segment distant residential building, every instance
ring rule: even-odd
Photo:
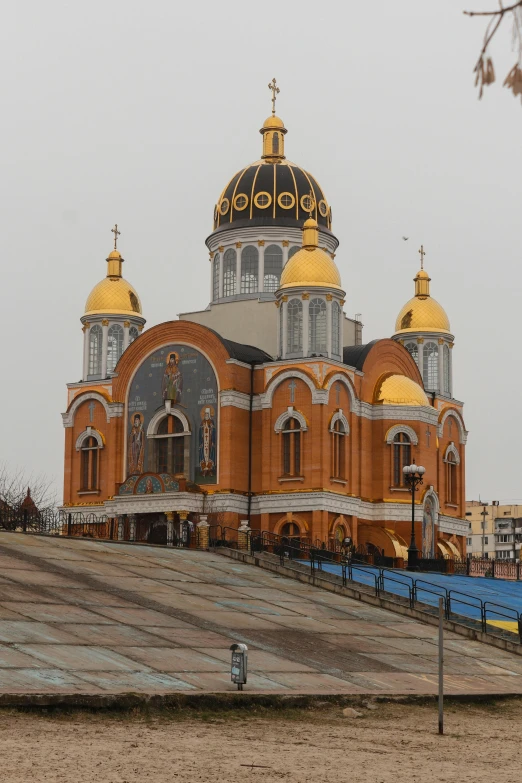
[[[466,502],[466,519],[468,523],[466,554],[479,557],[506,559],[519,558],[522,544],[522,505],[502,504],[495,501],[491,503],[472,500]]]

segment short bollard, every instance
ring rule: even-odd
[[[231,681],[237,684],[239,691],[243,690],[243,686],[247,681],[247,666],[248,650],[247,645],[240,643],[231,644],[230,650],[232,651],[231,666]]]

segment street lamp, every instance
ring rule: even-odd
[[[417,487],[423,483],[423,476],[425,472],[425,468],[421,466],[417,466],[415,463],[403,467],[403,472],[406,483],[410,489],[412,498],[411,542],[408,551],[408,569],[412,570],[417,567],[418,551],[415,540],[415,494]]]

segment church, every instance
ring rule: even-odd
[[[106,276],[90,291],[81,320],[83,331],[83,380],[68,384],[65,414],[64,510],[98,514],[114,521],[120,538],[161,543],[181,542],[189,529],[211,525],[257,529],[331,545],[350,537],[356,546],[405,559],[411,531],[411,496],[402,468],[414,462],[425,467],[424,481],[415,496],[415,536],[424,557],[459,556],[465,553],[465,428],[461,403],[454,398],[452,376],[453,338],[447,313],[431,295],[423,248],[413,294],[400,310],[389,337],[363,344],[361,323],[344,315],[345,291],[335,260],[339,243],[333,231],[331,204],[314,176],[285,157],[287,129],[274,110],[278,88],[272,80],[272,113],[262,125],[262,156],[229,179],[214,205],[212,233],[207,238],[211,300],[204,311],[182,313],[178,319],[146,328],[139,294],[123,276],[124,260],[117,246],[119,231],[114,227],[114,247],[107,257]]]

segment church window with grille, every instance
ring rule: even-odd
[[[89,370],[88,374],[91,376],[101,374],[102,356],[102,328],[97,324],[96,324],[90,328],[89,339]]]
[[[236,251],[230,248],[224,253],[223,272],[223,296],[233,296],[236,292],[236,266],[237,260]]]
[[[406,350],[410,353],[410,354],[418,366],[419,362],[419,354],[418,347],[417,343],[411,342],[410,342],[405,345]]]
[[[393,442],[393,485],[396,487],[405,487],[406,485],[403,470],[404,467],[411,464],[411,442],[409,436],[405,433],[399,433],[395,435]]]
[[[278,133],[274,133],[272,137],[272,153],[274,154],[278,154],[279,152],[279,135]]]
[[[446,343],[443,347],[443,369],[444,389],[444,393],[450,396],[452,392],[451,385],[451,356],[449,347]]]
[[[220,267],[220,257],[219,253],[216,253],[213,260],[213,301],[219,299],[219,289]]]
[[[288,260],[290,260],[301,248],[298,246],[294,246],[290,248],[288,254]]]
[[[265,249],[264,260],[264,291],[273,293],[278,289],[282,270],[283,255],[282,250],[278,245],[270,245]]]
[[[287,305],[287,352],[293,354],[302,352],[302,332],[303,306],[301,300],[294,298],[289,301]]]
[[[122,326],[118,324],[114,324],[109,327],[108,332],[107,355],[107,372],[113,372],[123,351],[123,342],[124,332]]]
[[[323,299],[315,298],[310,301],[309,306],[309,353],[314,354],[326,354],[327,349],[326,344],[326,303]]]
[[[340,307],[337,301],[332,301],[332,354],[339,356],[340,354]]]
[[[301,432],[299,420],[292,417],[286,420],[282,430],[282,449],[283,475],[288,477],[301,476]]]
[[[176,416],[169,415],[162,420],[158,427],[156,435],[156,461],[155,470],[159,473],[167,473],[172,475],[184,473],[185,441],[186,434],[181,420]]]
[[[243,248],[241,255],[241,293],[253,293],[258,291],[258,250],[255,246],[249,245]]]
[[[446,459],[446,489],[447,503],[453,505],[457,505],[457,465],[455,455],[451,452],[449,452]]]
[[[346,446],[346,431],[343,422],[339,419],[337,419],[334,424],[331,432],[332,442],[332,478],[342,479],[346,478],[345,462]]]
[[[139,335],[139,333],[138,329],[134,326],[132,326],[129,330],[129,345],[137,339]]]
[[[438,387],[438,345],[433,342],[424,343],[423,354],[423,380],[425,388],[431,390],[436,390]]]
[[[91,436],[85,439],[81,447],[81,472],[80,491],[95,491],[99,489],[98,485],[99,465],[99,445],[97,439]]]

